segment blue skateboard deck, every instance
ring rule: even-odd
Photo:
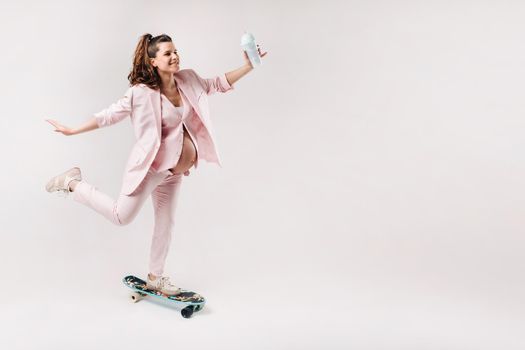
[[[123,278],[123,283],[134,291],[131,295],[132,302],[137,302],[149,295],[177,304],[178,307],[181,307],[181,315],[185,318],[190,318],[193,314],[195,312],[201,311],[205,304],[205,298],[194,292],[182,289],[180,293],[175,295],[167,295],[159,291],[148,288],[146,281],[132,275],[130,275]]]

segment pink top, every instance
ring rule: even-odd
[[[199,149],[195,136],[196,132],[202,127],[202,123],[189,103],[186,99],[183,93],[179,90],[183,102],[181,107],[175,107],[168,98],[161,94],[161,142],[160,147],[152,165],[156,172],[161,172],[175,167],[182,153],[183,146],[184,132],[183,128],[185,128],[194,144],[197,152],[196,160],[194,166],[197,169],[199,157],[198,150]]]

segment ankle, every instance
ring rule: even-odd
[[[71,193],[72,192],[74,191],[76,187],[79,182],[78,180],[72,180],[69,182],[68,189]]]
[[[156,278],[158,277],[150,273],[148,275],[149,279],[154,281],[154,280],[158,279]]]

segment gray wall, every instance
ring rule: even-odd
[[[525,79],[524,2],[510,1],[231,1],[3,2],[0,7],[2,87],[1,154],[3,165],[0,189],[4,199],[0,214],[0,273],[5,278],[0,294],[0,346],[7,348],[106,348],[170,344],[187,348],[268,349],[522,349],[524,345],[524,250],[525,164],[523,83]],[[261,66],[236,83],[234,91],[210,97],[210,111],[224,168],[204,162],[183,181],[177,223],[165,272],[182,287],[198,291],[208,298],[207,308],[188,324],[170,308],[144,302],[132,306],[120,279],[127,273],[146,275],[154,212],[149,200],[132,224],[120,228],[72,199],[48,194],[43,187],[49,178],[77,165],[82,169],[84,179],[116,199],[126,158],[135,139],[129,121],[69,138],[53,131],[46,117],[76,127],[123,95],[133,51],[140,34],[171,34],[181,55],[181,68],[192,68],[206,78],[232,70],[243,64],[239,41],[244,29],[253,32],[266,55]],[[146,328],[137,319],[156,323]]]

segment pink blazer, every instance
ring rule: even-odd
[[[160,90],[154,90],[143,84],[138,84],[129,88],[121,99],[102,111],[94,115],[99,127],[105,127],[117,123],[130,116],[136,138],[136,141],[130,153],[125,167],[121,193],[128,195],[133,193],[145,177],[159,149],[161,141],[161,99]],[[202,120],[202,127],[197,131],[195,136],[199,149],[199,157],[222,167],[217,147],[213,139],[214,133],[209,111],[207,96],[219,92],[225,92],[234,88],[227,80],[225,74],[208,79],[202,79],[193,69],[185,69],[173,74],[180,90],[184,94],[197,115]]]

